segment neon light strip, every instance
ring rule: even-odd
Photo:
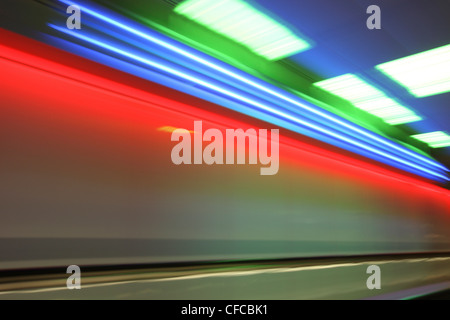
[[[230,92],[219,87],[214,87],[207,83],[202,83],[206,88],[213,89],[218,93],[225,94],[239,100],[257,107],[261,109],[315,130],[351,144],[353,145],[397,162],[427,173],[445,180],[448,178],[443,175],[435,173],[421,166],[422,164],[418,166],[412,163],[408,160],[399,158],[382,151],[377,150],[367,145],[354,140],[324,129],[320,127],[298,119],[279,110],[269,108],[265,105],[260,103],[255,104],[255,100],[249,100],[241,95],[230,94]],[[311,107],[299,103],[298,101],[292,100],[295,104],[300,105],[317,114],[321,114],[334,121],[343,124],[347,127],[375,138],[379,141],[386,145],[393,146],[397,149],[412,155],[417,159],[423,160],[430,165],[443,169],[443,166],[425,157],[420,156],[406,149],[402,149],[388,140],[384,140],[382,137],[378,137],[372,133],[366,132],[361,129],[346,123],[319,110],[312,109]],[[229,75],[234,75],[235,78],[250,84],[254,87],[260,88],[267,92],[272,93],[289,101],[291,98],[279,94],[271,89],[267,86],[262,86],[254,81],[249,81],[238,74],[226,70],[219,66],[215,66],[215,68],[224,71]],[[107,45],[105,49],[115,52],[123,56],[134,59],[136,61],[143,63],[149,62],[149,60],[136,55],[127,55],[125,50],[114,51],[114,47]],[[85,13],[88,12],[104,21],[117,25],[117,21],[98,14],[86,8],[82,7]],[[184,51],[151,36],[150,38],[161,44],[163,44],[184,54],[191,55],[190,53]],[[122,28],[128,31],[136,32],[145,38],[150,37],[140,32],[120,23],[119,24]],[[162,71],[169,72],[182,78],[185,74],[171,68]],[[201,61],[213,66],[215,65],[199,57]],[[90,42],[98,46],[100,43],[94,39]],[[188,77],[187,79],[197,83],[198,79]],[[153,63],[149,65],[155,68],[159,66]],[[73,2],[63,1],[64,3],[74,4]],[[59,31],[67,33],[67,30],[62,29]],[[80,36],[72,32],[71,36]],[[84,41],[90,41],[85,38]]]

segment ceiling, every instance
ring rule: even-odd
[[[252,0],[251,3],[268,14],[283,21],[312,40],[315,44],[311,49],[289,57],[292,61],[313,71],[325,79],[348,73],[355,73],[363,76],[379,86],[422,116],[423,120],[407,124],[412,129],[420,133],[435,131],[444,131],[450,134],[450,92],[423,98],[415,98],[407,90],[379,72],[374,67],[379,64],[445,45],[450,43],[450,0],[433,0],[429,1],[417,0],[313,0],[308,1],[286,0]],[[381,30],[369,30],[366,26],[366,20],[370,15],[365,10],[371,5],[378,5],[381,10]],[[450,146],[436,151],[450,156]]]

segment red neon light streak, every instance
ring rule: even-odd
[[[203,119],[207,127],[214,127],[224,130],[228,128],[248,128],[263,125],[246,117],[244,121],[230,117],[236,114],[201,100],[94,63],[1,29],[0,36],[4,40],[0,47],[0,65],[2,72],[0,83],[4,104],[13,103],[21,105],[25,120],[29,117],[31,123],[37,119],[43,123],[50,123],[62,130],[78,127],[80,131],[100,132],[99,136],[106,136],[108,132],[113,132],[116,138],[118,132],[123,132],[122,140],[115,140],[118,145],[126,145],[128,140],[130,154],[141,154],[143,146],[148,136],[158,143],[150,147],[159,152],[167,152],[169,162],[171,143],[167,132],[156,130],[164,126],[192,129],[193,120]],[[331,176],[346,180],[351,180],[387,192],[391,192],[404,201],[418,197],[427,197],[440,202],[450,213],[450,192],[427,182],[342,154],[311,144],[309,140],[301,141],[282,134],[280,138],[280,168],[285,165],[305,171],[310,171],[324,179]],[[110,145],[114,139],[106,139],[103,147],[110,151],[117,147]],[[80,132],[81,140],[89,144],[91,137]],[[134,163],[145,167],[145,162],[135,158]],[[131,161],[124,154],[120,161]],[[58,125],[54,124],[55,119],[62,122]],[[145,153],[148,157],[151,152],[150,148]],[[78,103],[80,99],[88,104]]]

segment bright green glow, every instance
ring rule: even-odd
[[[357,102],[357,106],[358,108],[369,112],[373,110],[388,108],[394,107],[397,106],[397,102],[392,99],[385,97],[381,97],[377,99],[366,100],[366,101]]]
[[[430,147],[435,148],[446,147],[450,146],[450,136],[446,133],[441,131],[437,131],[435,132],[413,135],[412,137],[423,142],[427,143]]]
[[[376,68],[384,73],[392,79],[408,89],[410,93],[417,97],[424,97],[444,93],[450,91],[450,44],[444,46],[420,53],[378,65]]]
[[[377,116],[381,118],[402,117],[407,115],[411,115],[413,114],[409,109],[402,107],[393,107],[391,108],[387,108],[379,109],[371,111],[372,114]]]
[[[357,76],[352,74],[345,74],[340,76],[315,83],[314,85],[322,89],[349,101],[356,107],[380,118],[388,124],[395,125],[412,122],[421,120],[422,119],[411,110],[401,105],[393,99],[386,96],[384,92],[366,82]]]
[[[180,4],[175,8],[175,12],[183,15],[225,36],[234,40],[247,47],[254,52],[270,60],[277,60],[310,48],[309,43],[305,40],[299,38],[287,28],[269,17],[260,12],[242,0],[186,0]]]
[[[408,116],[404,116],[399,118],[387,119],[383,120],[387,123],[392,125],[396,125],[413,122],[422,120],[423,119],[416,115],[412,115]]]

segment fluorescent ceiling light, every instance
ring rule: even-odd
[[[340,76],[318,82],[313,85],[351,102],[356,107],[380,118],[385,122],[392,125],[402,124],[421,120],[422,119],[411,110],[403,106],[393,99],[388,97],[384,92],[366,82],[356,75],[350,74],[345,74]]]
[[[410,93],[416,97],[424,97],[444,93],[450,91],[450,45],[447,45],[399,59],[376,66],[376,68],[398,83],[406,88]]]
[[[401,117],[386,119],[385,122],[392,125],[397,125],[412,122],[419,121],[423,119],[416,115],[405,115]]]
[[[196,22],[245,46],[255,53],[270,60],[277,60],[292,55],[310,48],[310,44],[305,40],[298,37],[286,27],[268,16],[260,12],[244,1],[238,0],[186,0],[178,5],[175,9],[176,12]]]
[[[435,148],[446,147],[450,146],[450,137],[447,133],[440,131],[435,131],[437,132],[433,132],[422,134],[413,135],[412,137],[425,143],[429,145],[430,147]]]

